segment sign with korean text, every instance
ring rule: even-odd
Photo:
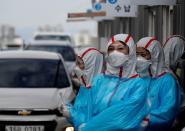
[[[107,0],[106,3],[106,15],[110,17],[136,17],[137,15],[137,11],[138,9],[136,5],[131,5],[131,4],[130,0]]]
[[[131,4],[134,5],[175,5],[176,4],[176,0],[130,0]]]

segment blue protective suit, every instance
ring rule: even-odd
[[[69,111],[70,115],[71,122],[72,122],[74,127],[76,128],[74,129],[78,129],[78,126],[82,123],[83,123],[89,119],[90,112],[89,111],[90,104],[91,100],[90,93],[89,89],[85,88],[87,87],[81,86],[77,96],[76,98],[73,106],[68,104],[67,107]]]
[[[129,130],[139,131],[140,125],[143,120],[149,113],[149,108],[146,100],[147,98],[147,94],[148,82],[146,82],[141,78],[120,78],[108,75],[97,75],[92,82],[92,86],[90,90],[88,90],[89,94],[83,95],[83,100],[81,100],[82,104],[84,99],[87,100],[84,104],[85,108],[77,108],[73,110],[72,117],[74,125],[78,125],[74,127],[76,127],[84,123],[86,125],[80,130],[85,131],[92,131],[96,130],[97,131],[122,130],[131,131]],[[77,101],[80,101],[81,98],[78,96],[75,102],[75,106]]]
[[[171,125],[178,111],[181,102],[180,95],[181,97],[180,89],[176,81],[172,76],[170,73],[166,73],[166,74],[160,77],[156,78],[152,78],[151,84],[150,86],[148,95],[151,102],[151,106],[150,117],[149,126],[147,129],[147,131],[165,131],[170,130]]]

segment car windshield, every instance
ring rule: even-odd
[[[37,35],[36,37],[35,35],[35,40],[52,40],[65,41],[70,41],[71,43],[71,38],[69,36],[65,35]]]
[[[48,45],[31,45],[29,46],[25,49],[30,50],[36,50],[45,51],[56,52],[62,55],[65,61],[75,61],[75,55],[74,51],[71,47],[67,46],[62,46]]]
[[[49,88],[53,87],[56,88],[62,88],[67,87],[69,86],[69,82],[64,66],[61,61],[62,60],[50,60],[44,59],[46,60],[40,59],[0,59],[0,83],[0,87],[19,87],[24,88],[28,87]]]

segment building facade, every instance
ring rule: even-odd
[[[185,36],[185,1],[183,0],[179,0],[175,6],[139,6],[138,10],[138,14],[137,17],[133,17],[129,18],[130,17],[124,17],[116,18],[113,20],[103,20],[98,22],[98,36],[101,37],[105,37],[109,38],[113,35],[119,33],[128,33],[132,35],[134,37],[135,41],[137,41],[141,38],[147,36],[155,36],[162,44],[166,39],[166,38],[173,34]]]
[[[16,36],[15,28],[13,26],[7,25],[1,25],[0,28],[0,49],[3,50],[15,49],[19,49],[23,47],[23,39],[17,35]]]

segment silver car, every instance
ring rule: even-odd
[[[62,41],[60,42],[65,41],[69,41],[69,44],[72,45],[73,45],[73,41],[72,37],[69,33],[59,32],[36,32],[34,35],[33,40],[36,41]]]
[[[0,131],[60,131],[64,130],[69,125],[70,125],[66,118],[62,116],[62,111],[64,103],[73,101],[74,95],[68,73],[67,72],[61,55],[55,53],[36,51],[6,51],[0,53]]]
[[[34,42],[26,46],[25,50],[33,50],[44,51],[55,52],[61,54],[64,59],[65,63],[67,67],[67,70],[70,72],[68,73],[72,73],[72,72],[75,66],[75,62],[76,58],[74,50],[71,45],[70,45],[68,41],[59,42],[57,41],[36,41],[38,42]]]

